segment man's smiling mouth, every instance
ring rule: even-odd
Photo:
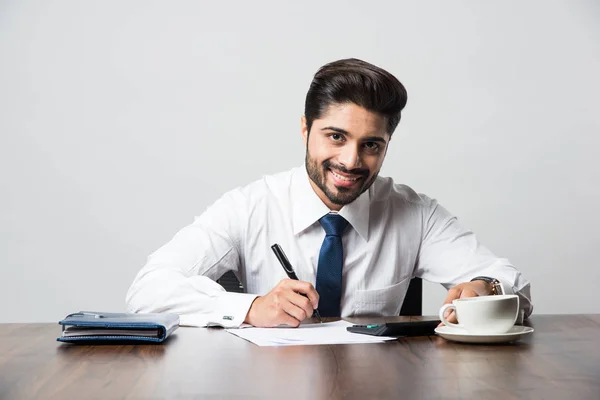
[[[338,186],[350,187],[355,185],[359,181],[364,177],[360,175],[346,174],[339,171],[336,171],[330,168],[329,171],[331,173],[335,185]]]

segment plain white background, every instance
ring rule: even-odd
[[[600,197],[600,117],[598,111],[600,87],[600,4],[596,1],[376,1],[229,2],[73,1],[0,1],[0,322],[55,321],[77,310],[123,311],[125,292],[147,257],[227,190],[302,163],[304,154],[299,127],[306,90],[318,67],[338,58],[357,57],[379,65],[396,75],[407,87],[409,100],[381,173],[438,199],[498,255],[509,258],[531,281],[536,313],[598,313]],[[425,285],[424,313],[435,314],[446,294],[442,287]]]

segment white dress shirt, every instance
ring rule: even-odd
[[[191,224],[177,233],[171,241],[149,256],[147,263],[138,274],[128,292],[126,300],[129,312],[171,312],[180,314],[181,325],[238,327],[242,324],[254,299],[267,293],[287,276],[270,247],[275,243],[280,244],[300,279],[315,284],[319,253],[325,234],[318,220],[330,211],[311,188],[305,165],[286,172],[264,178],[249,185],[226,193]],[[344,257],[341,308],[341,317],[398,315],[411,278],[418,277],[450,287],[482,275],[499,279],[506,293],[519,293],[522,312],[526,317],[531,313],[530,284],[506,259],[498,258],[478,242],[474,234],[462,227],[454,217],[434,200],[416,193],[406,185],[395,184],[391,178],[378,177],[369,189],[338,212],[350,223],[343,236]],[[230,293],[214,281],[231,269],[241,281],[247,293]]]

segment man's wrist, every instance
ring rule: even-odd
[[[471,282],[478,281],[485,282],[489,288],[488,295],[500,295],[504,294],[504,291],[501,283],[498,279],[485,276],[478,276],[472,279],[471,278]]]
[[[253,306],[255,303],[261,296],[256,296],[258,297],[255,297],[250,306],[246,315],[244,319],[244,323],[246,323],[252,325],[251,320],[253,319],[251,315],[252,310]]]

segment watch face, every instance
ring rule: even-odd
[[[502,285],[497,281],[492,282],[493,294],[497,295],[501,295],[504,294],[503,291]]]

